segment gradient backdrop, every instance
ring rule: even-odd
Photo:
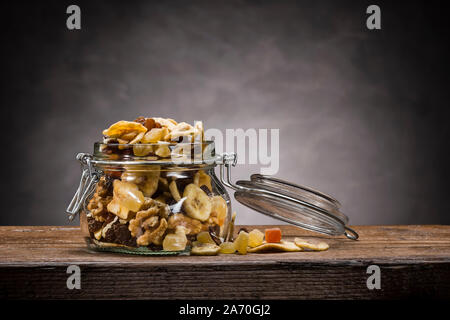
[[[101,137],[101,130],[119,119],[133,119],[138,115],[171,117],[189,122],[202,119],[208,128],[280,128],[280,177],[324,191],[339,199],[352,224],[450,224],[448,193],[449,84],[448,51],[449,27],[443,1],[271,1],[171,1],[160,3],[145,1],[95,1],[10,1],[2,4],[2,107],[3,157],[1,225],[68,225],[65,209],[77,186],[81,171],[74,157],[79,152],[91,152],[93,142]],[[82,31],[69,31],[66,27],[66,6],[77,3],[82,9]],[[274,221],[234,203],[240,224],[266,224]],[[371,31],[366,28],[366,7],[377,3],[382,9],[382,31]],[[237,167],[234,176],[241,179],[260,169],[258,165]]]

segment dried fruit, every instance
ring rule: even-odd
[[[183,137],[192,137],[195,131],[193,127],[189,124],[185,122],[181,122],[171,129],[170,135],[170,139],[173,141],[178,140],[178,138]]]
[[[202,242],[200,243],[205,243],[216,244],[214,240],[212,238],[209,232],[208,231],[204,231],[197,234],[197,241]]]
[[[166,158],[170,157],[171,153],[171,151],[168,145],[169,144],[162,144],[162,143],[157,146],[155,146],[155,154],[160,157],[165,158]]]
[[[329,247],[328,243],[325,242],[320,240],[314,239],[294,238],[294,243],[299,247],[303,249],[307,249],[317,251],[324,251],[328,249]]]
[[[205,243],[194,242],[191,250],[191,254],[196,255],[216,255],[220,252],[220,247],[215,244]]]
[[[194,183],[200,187],[204,185],[212,192],[211,177],[202,170],[199,170],[194,176]]]
[[[270,229],[265,229],[265,236],[266,242],[271,243],[278,243],[280,242],[282,237],[281,230],[278,228],[268,228]]]
[[[165,137],[165,136],[169,134],[169,132],[167,128],[153,128],[145,134],[145,136],[141,139],[142,143],[156,143],[159,141],[163,141]]]
[[[233,241],[234,232],[235,220],[236,216],[236,212],[233,212],[231,218],[231,220],[229,224],[226,239],[226,241]]]
[[[282,241],[279,243],[264,243],[261,245],[253,248],[249,248],[248,251],[250,253],[274,252],[278,252],[282,251],[289,252],[296,252],[301,251],[303,250],[294,244],[296,243],[286,241]]]
[[[243,232],[240,232],[234,242],[236,250],[241,254],[243,255],[247,254],[248,245],[249,235],[247,232],[241,231]]]
[[[217,217],[219,226],[223,226],[226,220],[228,207],[226,201],[220,196],[215,196],[211,197],[211,205],[212,203],[211,215]]]
[[[208,219],[210,215],[212,207],[211,202],[209,198],[204,191],[200,189],[197,185],[192,183],[192,184],[187,185],[183,193],[183,197],[187,197],[183,203],[183,207],[189,217],[196,219],[203,221]]]
[[[155,117],[154,120],[157,124],[160,124],[160,126],[168,128],[169,130],[173,130],[177,124],[178,123],[174,120],[169,118],[163,118]]]
[[[168,220],[168,225],[169,229],[176,229],[177,226],[181,226],[185,227],[188,231],[186,231],[187,234],[192,235],[198,234],[198,233],[202,231],[203,227],[202,223],[199,221],[195,219],[190,218],[181,213],[177,213],[170,216]]]
[[[257,229],[253,229],[249,234],[249,240],[248,245],[251,247],[256,247],[262,244],[264,239],[264,234],[260,231]]]
[[[124,121],[119,121],[110,126],[109,128],[103,131],[103,136],[118,138],[125,134],[132,132],[138,132],[136,133],[146,132],[147,128],[141,124],[136,122]]]
[[[175,201],[177,201],[177,202],[181,200],[181,196],[180,195],[177,187],[176,182],[174,179],[169,185],[169,189],[171,193],[171,194]]]
[[[133,145],[133,152],[135,156],[146,156],[153,152],[153,146],[151,145],[139,144],[135,144],[137,145]]]
[[[229,254],[235,253],[236,252],[236,248],[234,243],[232,242],[224,242],[219,245],[220,249],[220,253]]]
[[[117,200],[113,199],[107,206],[108,213],[109,212],[114,214],[117,216],[122,219],[127,220],[131,218],[132,216],[132,212],[127,208],[121,205]]]
[[[186,232],[185,234],[186,230],[183,226],[178,226],[175,231],[175,233],[167,234],[163,241],[163,249],[167,251],[181,251],[185,249],[187,243]]]
[[[114,180],[113,185],[113,201],[117,202],[121,206],[135,212],[139,211],[139,210],[144,202],[144,195],[139,189],[137,185],[133,183],[119,180]]]
[[[145,197],[151,197],[156,191],[158,187],[159,180],[160,174],[160,166],[152,166],[151,170],[147,169],[147,171],[137,171],[140,167],[130,168],[126,168],[122,175],[122,181],[130,182],[136,184],[143,193]]]

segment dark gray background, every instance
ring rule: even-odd
[[[450,220],[447,187],[449,179],[448,130],[449,73],[447,44],[449,37],[447,18],[441,1],[406,2],[317,0],[308,1],[172,1],[163,3],[111,1],[63,1],[11,2],[2,5],[2,77],[3,143],[2,208],[0,225],[53,225],[68,224],[64,211],[76,188],[80,172],[74,157],[80,151],[92,151],[92,143],[100,138],[101,130],[119,119],[133,119],[138,115],[171,117],[184,121],[203,120],[208,128],[280,128],[280,177],[317,188],[338,198],[353,224],[448,224]],[[66,30],[66,7],[74,2],[81,6],[82,13],[82,31]],[[382,12],[382,31],[369,31],[365,26],[367,6],[373,3],[380,5]],[[238,223],[269,223],[273,221],[233,203],[238,213]],[[235,172],[236,178],[245,178],[260,167],[240,166]]]

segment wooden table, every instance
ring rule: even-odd
[[[331,249],[321,252],[275,253],[267,254],[227,255],[208,257],[181,256],[177,257],[150,257],[92,252],[87,249],[78,227],[0,227],[0,298],[28,298],[77,299],[105,298],[194,299],[373,299],[416,297],[450,298],[450,226],[356,226],[361,240],[353,241],[340,237],[326,237]],[[66,283],[68,277],[67,268],[71,265],[78,265],[81,271],[81,289],[68,290]],[[370,265],[376,265],[380,268],[381,289],[368,290],[367,279],[372,275],[366,271]],[[295,236],[318,236],[301,229],[290,226],[281,226],[285,240]]]

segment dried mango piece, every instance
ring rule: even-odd
[[[248,251],[250,253],[254,253],[273,252],[295,252],[302,251],[302,249],[298,247],[295,243],[286,241],[282,241],[279,243],[263,243],[263,244],[253,248],[249,248]]]
[[[280,242],[282,237],[281,230],[278,228],[268,228],[270,229],[265,229],[265,236],[266,242],[271,243],[278,243]]]
[[[249,234],[249,240],[248,245],[251,247],[256,247],[262,244],[264,240],[264,234],[259,230],[257,229],[253,229]]]
[[[241,231],[234,242],[236,249],[239,253],[243,255],[247,254],[249,234],[247,232],[243,231]]]
[[[329,247],[328,243],[325,242],[320,240],[314,239],[294,238],[294,243],[299,247],[303,249],[307,249],[317,251],[324,251],[328,249]]]
[[[125,134],[132,132],[137,132],[137,134],[148,131],[147,130],[147,128],[141,124],[136,122],[126,121],[121,120],[113,124],[107,129],[103,130],[103,135],[107,137],[112,137],[116,138],[120,137]]]
[[[196,255],[216,255],[220,252],[220,247],[215,244],[205,243],[201,243],[197,241],[195,241],[191,250],[191,254]]]
[[[219,245],[220,249],[220,253],[227,254],[231,254],[236,252],[236,248],[234,243],[232,242],[224,242]]]

